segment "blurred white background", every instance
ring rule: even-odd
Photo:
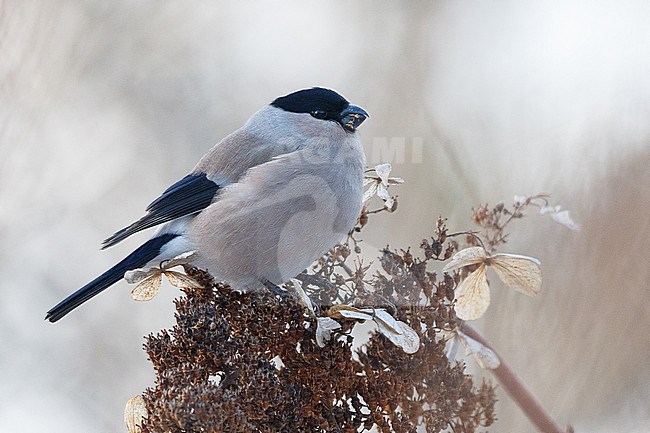
[[[398,191],[401,206],[394,215],[380,214],[365,233],[367,258],[372,258],[373,247],[417,245],[431,233],[436,215],[448,216],[451,230],[471,229],[470,210],[482,203],[511,202],[514,195],[549,191],[584,227],[576,234],[546,218],[532,216],[514,225],[511,243],[502,251],[539,257],[545,273],[543,293],[531,300],[494,284],[492,306],[478,324],[561,424],[572,423],[578,432],[650,432],[650,137],[650,3],[643,0],[541,2],[452,0],[432,2],[263,2],[57,1],[0,1],[0,209],[0,432],[123,432],[123,404],[152,383],[154,375],[142,349],[143,336],[173,324],[173,299],[179,292],[169,287],[150,303],[133,303],[123,282],[54,325],[42,321],[48,308],[127,254],[150,234],[145,232],[110,250],[99,252],[99,241],[141,215],[145,205],[187,172],[209,147],[241,124],[256,110],[280,95],[315,85],[333,88],[372,114],[360,130],[370,163],[393,162],[393,174],[408,180]],[[500,396],[494,432],[532,432],[532,428],[505,394]],[[382,143],[404,139],[405,161],[382,150]],[[413,158],[412,143],[422,140],[422,158]]]

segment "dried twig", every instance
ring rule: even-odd
[[[491,350],[497,355],[500,361],[500,365],[496,368],[490,370],[509,395],[522,410],[534,426],[544,433],[573,433],[573,429],[570,425],[563,429],[558,425],[544,408],[541,403],[530,391],[523,381],[511,367],[507,364],[503,358],[497,351],[480,333],[467,323],[462,323],[460,326],[462,332]]]

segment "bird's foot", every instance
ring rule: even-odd
[[[263,278],[259,281],[270,291],[274,294],[279,296],[284,297],[292,296],[292,293],[288,291],[283,289],[279,286],[264,278]]]

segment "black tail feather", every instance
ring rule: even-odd
[[[124,259],[95,279],[84,286],[69,296],[47,312],[45,319],[53,323],[57,321],[74,309],[109,287],[121,279],[127,271],[139,268],[158,256],[162,247],[167,243],[179,235],[167,233],[149,240],[134,251]]]

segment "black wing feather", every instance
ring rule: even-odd
[[[199,211],[209,206],[220,187],[203,173],[188,175],[165,190],[162,195],[150,204],[146,209],[147,215],[125,228],[121,229],[102,243],[102,249],[115,245],[129,236],[140,231]]]

